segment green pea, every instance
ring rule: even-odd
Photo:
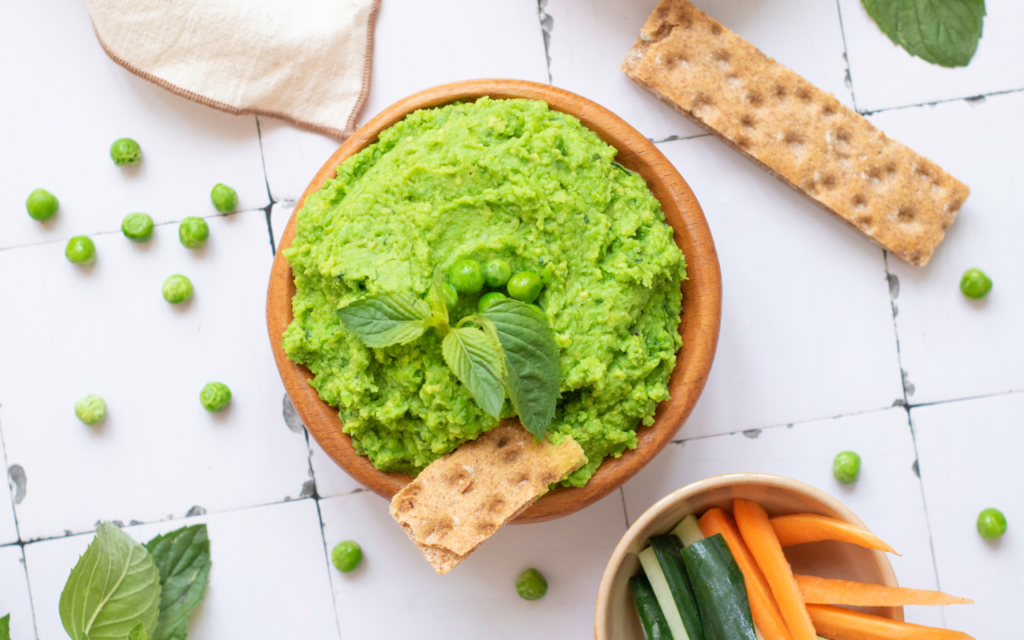
[[[963,294],[969,298],[976,300],[983,298],[991,291],[993,283],[991,279],[983,272],[979,269],[973,268],[965,271],[960,282],[960,288]]]
[[[59,207],[59,201],[52,193],[42,188],[38,188],[31,192],[27,199],[26,204],[27,211],[31,218],[41,222],[51,220],[56,213]]]
[[[232,397],[230,389],[225,384],[218,382],[212,382],[205,385],[200,394],[200,399],[201,403],[206,410],[210,412],[218,412],[225,409],[230,402]]]
[[[548,587],[548,583],[542,574],[535,569],[531,568],[524,571],[516,580],[516,589],[519,596],[526,600],[537,600],[541,598],[546,594]]]
[[[95,260],[95,246],[93,241],[87,236],[75,236],[70,238],[66,246],[65,253],[66,258],[73,263],[87,265],[92,264]]]
[[[353,541],[341,541],[333,549],[331,553],[332,562],[339,571],[346,573],[353,571],[360,565],[362,558],[362,551],[360,545]]]
[[[237,192],[232,188],[224,184],[218,183],[211,189],[211,200],[216,210],[222,213],[230,213],[236,209],[238,202]]]
[[[499,292],[489,292],[480,297],[478,304],[478,310],[482,312],[501,300],[506,299],[505,295]]]
[[[836,480],[844,484],[850,484],[854,482],[858,479],[861,463],[860,457],[857,453],[850,451],[845,451],[836,455],[833,464],[833,474]]]
[[[992,508],[987,508],[980,512],[977,521],[977,529],[979,533],[984,539],[991,540],[1001,537],[1005,533],[1007,525],[1005,517],[999,510]]]
[[[484,287],[484,275],[480,263],[475,260],[468,259],[458,261],[452,265],[449,274],[449,281],[456,291],[460,293],[472,294],[478,292]]]
[[[139,144],[131,138],[122,138],[114,141],[110,148],[110,155],[116,166],[135,165],[141,161],[141,149]]]
[[[138,212],[129,214],[122,221],[121,229],[124,235],[129,239],[135,242],[146,242],[151,238],[154,227],[154,223],[152,217],[147,214]]]
[[[446,304],[448,308],[453,308],[458,302],[458,293],[452,285],[448,283],[443,283],[442,288],[444,295]]]
[[[483,266],[485,282],[488,287],[498,288],[505,285],[511,276],[511,267],[507,261],[500,259],[493,259],[486,262]]]
[[[91,394],[83,397],[76,402],[75,407],[75,413],[79,420],[85,424],[91,426],[100,423],[105,417],[107,409],[105,401],[100,396]]]
[[[166,279],[162,287],[162,294],[165,300],[173,304],[177,304],[182,303],[188,300],[193,296],[194,290],[193,286],[189,279],[182,275],[173,275]]]
[[[183,246],[190,249],[197,249],[203,246],[209,236],[209,227],[206,221],[199,217],[190,216],[183,219],[179,226],[179,238]]]
[[[507,289],[510,297],[524,302],[531,303],[538,297],[543,287],[543,283],[541,278],[537,273],[530,271],[523,271],[512,276],[508,283]]]

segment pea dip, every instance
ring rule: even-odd
[[[544,287],[536,301],[553,332],[560,356],[560,398],[547,435],[554,445],[571,436],[583,449],[589,462],[566,478],[564,485],[583,486],[606,458],[637,446],[636,428],[652,423],[656,405],[669,397],[667,385],[680,346],[681,281],[686,278],[686,263],[660,208],[642,178],[614,162],[616,151],[572,116],[553,111],[542,101],[485,99],[418,111],[381,133],[377,142],[339,164],[336,176],[308,197],[298,215],[295,241],[284,252],[295,274],[294,319],[284,334],[283,347],[291,360],[307,366],[316,376],[310,381],[322,400],[339,409],[344,431],[379,470],[416,474],[434,460],[497,425],[499,420],[484,412],[442,359],[440,334],[430,329],[412,343],[376,349],[367,347],[341,324],[337,310],[369,294],[427,294],[435,268],[447,271],[460,260],[507,261],[513,273],[527,271],[541,275]],[[452,324],[477,311],[479,298],[492,290],[486,288],[475,294],[461,293],[449,310]],[[507,397],[501,418],[516,415]]]

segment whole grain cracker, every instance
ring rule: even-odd
[[[502,424],[432,463],[412,482],[397,493],[391,501],[390,513],[439,574],[447,573],[470,554],[499,528],[514,518],[547,491],[548,487],[584,465],[587,460],[581,447],[569,437],[557,446],[547,440],[538,441],[517,422]]]
[[[834,97],[772,59],[685,0],[662,0],[650,17],[622,66],[627,75],[651,92],[886,249],[915,266],[925,266],[969,193],[968,187],[919,154],[889,138],[860,115],[839,103]]]

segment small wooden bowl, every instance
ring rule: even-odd
[[[523,81],[494,79],[459,82],[431,88],[412,95],[388,107],[353,134],[322,167],[299,200],[280,241],[280,249],[289,247],[295,235],[296,215],[307,197],[336,175],[335,170],[342,161],[376,141],[378,134],[415,110],[440,106],[456,101],[472,101],[480,97],[545,100],[551,109],[573,115],[618,151],[617,162],[642,176],[661,205],[667,221],[675,231],[675,240],[686,256],[689,279],[682,284],[683,308],[680,329],[684,344],[669,383],[671,398],[659,404],[652,427],[638,429],[638,447],[616,459],[607,459],[584,488],[555,488],[517,518],[516,523],[540,522],[570,514],[604,497],[634,475],[667,444],[691,412],[705,384],[717,346],[721,311],[721,275],[713,240],[699,204],[686,182],[657,148],[623,120],[597,104],[569,92],[551,86]],[[267,325],[274,356],[285,387],[302,421],[326,453],[360,483],[388,500],[411,479],[408,475],[382,472],[373,467],[368,458],[356,454],[349,435],[344,434],[337,410],[324,403],[308,382],[313,376],[306,367],[291,362],[282,348],[282,335],[293,319],[291,303],[295,288],[290,266],[278,250],[271,271],[267,303]]]
[[[867,528],[854,514],[835,498],[807,484],[785,477],[759,473],[735,473],[704,479],[673,492],[652,506],[630,527],[613,552],[600,583],[595,612],[595,640],[645,640],[628,586],[628,579],[641,571],[638,556],[651,536],[667,533],[686,515],[699,514],[716,507],[732,510],[733,498],[744,498],[761,504],[771,516],[801,513],[812,513],[834,517],[863,528]],[[787,547],[785,553],[795,573],[881,584],[887,586],[899,586],[886,553],[839,542],[819,542]],[[868,612],[900,621],[904,620],[902,607],[862,608]]]

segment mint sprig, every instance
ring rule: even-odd
[[[984,0],[862,0],[866,11],[890,39],[909,53],[932,63],[947,67],[967,66],[975,52],[982,34],[983,22],[986,13]]]
[[[451,328],[443,290],[443,280],[437,270],[425,302],[410,293],[370,295],[350,303],[337,312],[344,326],[370,348],[381,348],[395,344],[406,344],[417,339],[430,327],[436,327],[443,336],[442,357],[484,412],[498,419],[507,393],[525,428],[539,438],[543,438],[554,417],[560,382],[559,350],[544,315],[529,305],[513,299],[501,300],[483,312],[462,318],[456,327]]]
[[[152,556],[160,575],[161,591],[158,622],[155,631],[150,637],[154,640],[184,640],[189,616],[205,595],[211,567],[210,548],[206,525],[201,524],[182,528],[152,539],[145,546]]]

